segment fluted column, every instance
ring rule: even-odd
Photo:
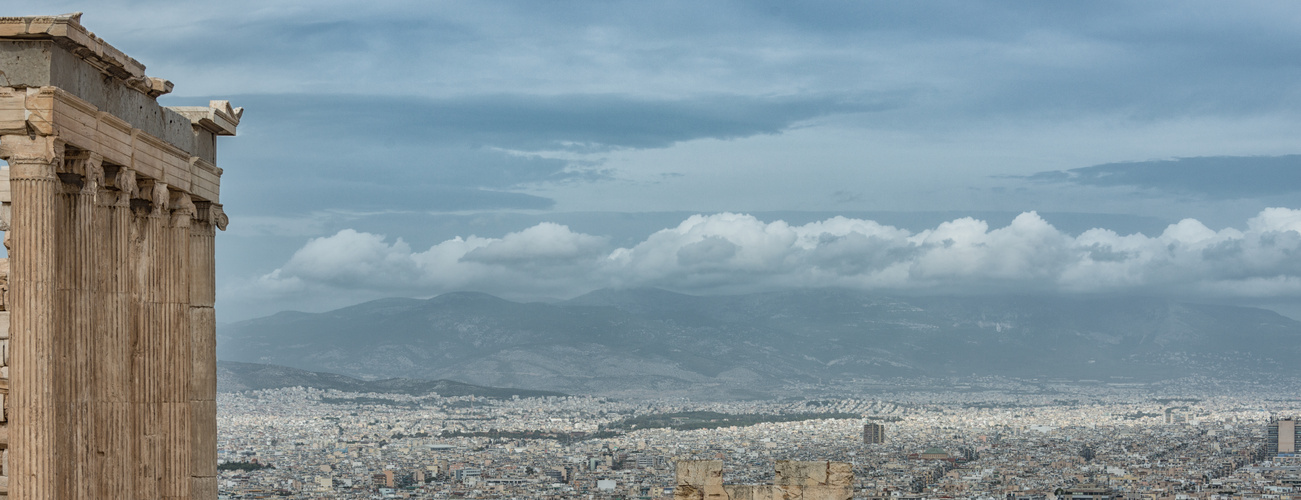
[[[165,397],[168,419],[165,455],[166,467],[163,498],[189,500],[192,480],[192,424],[190,394],[192,363],[190,306],[191,278],[191,227],[196,208],[187,194],[171,191],[169,204],[171,217],[166,229],[165,282],[161,283],[168,327],[165,332],[165,364],[167,382]]]
[[[11,233],[11,297],[14,306],[11,315],[11,392],[13,415],[11,426],[11,498],[18,500],[60,500],[69,497],[56,489],[61,457],[56,455],[55,382],[54,364],[56,249],[55,205],[60,186],[56,171],[63,154],[63,143],[52,137],[0,136],[0,156],[10,164],[10,182],[13,199]]]
[[[165,337],[168,326],[162,286],[166,279],[165,250],[166,246],[165,227],[170,217],[167,210],[168,197],[165,184],[150,182],[140,185],[140,199],[132,200],[133,222],[130,254],[135,261],[135,274],[131,290],[133,314],[132,341],[132,397],[136,430],[134,434],[135,497],[141,499],[163,499],[167,414],[165,402]]]
[[[190,349],[191,375],[189,392],[193,433],[192,444],[192,478],[191,495],[194,500],[215,500],[217,495],[216,408],[215,404],[216,390],[215,301],[215,273],[214,244],[215,226],[225,229],[226,219],[220,205],[208,202],[197,202],[195,219],[190,228],[190,276],[189,309],[191,338]]]
[[[92,343],[93,307],[92,294],[95,263],[94,216],[94,201],[103,182],[102,159],[98,154],[80,152],[76,158],[66,158],[58,172],[62,191],[56,210],[57,275],[56,300],[58,314],[55,319],[56,424],[59,428],[57,445],[61,456],[67,457],[67,473],[60,475],[60,490],[68,492],[69,498],[90,500],[94,475],[91,466],[95,458],[91,440],[97,421],[90,416],[92,391],[91,359],[94,355]]]
[[[94,232],[97,243],[97,265],[95,271],[95,315],[92,364],[92,416],[96,423],[92,431],[95,456],[92,469],[96,475],[92,497],[104,499],[132,499],[132,490],[133,408],[131,404],[131,324],[130,287],[134,277],[134,259],[130,254],[131,217],[130,200],[137,195],[135,172],[123,167],[116,167],[106,179],[113,189],[101,189],[98,198]]]

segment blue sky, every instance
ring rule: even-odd
[[[219,311],[226,322],[288,309],[323,310],[387,295],[428,296],[454,290],[478,290],[516,299],[564,298],[607,286],[658,286],[690,293],[730,293],[798,286],[848,286],[894,293],[1012,292],[1131,293],[1263,306],[1301,315],[1301,150],[1296,140],[1301,107],[1301,6],[1287,2],[546,2],[132,1],[74,2],[48,1],[9,3],[10,16],[84,11],[83,24],[177,86],[165,105],[189,105],[220,97],[246,109],[239,137],[223,139],[218,153],[230,230],[220,237]]]

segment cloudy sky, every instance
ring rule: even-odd
[[[895,293],[1127,293],[1265,306],[1301,318],[1301,29],[1301,6],[1293,2],[671,2],[512,2],[227,0],[222,2],[41,0],[8,4],[7,15],[84,11],[83,24],[177,86],[165,105],[189,105],[220,97],[246,109],[239,137],[224,139],[218,153],[230,230],[219,237],[221,321],[234,321],[287,309],[318,311],[386,296],[429,296],[453,290],[478,290],[514,299],[568,298],[601,287],[656,286],[689,293],[729,293],[793,287],[846,286]]]

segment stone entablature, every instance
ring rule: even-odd
[[[53,39],[69,50],[76,52],[78,57],[104,73],[127,82],[129,88],[154,97],[170,92],[173,86],[169,81],[144,76],[145,66],[97,37],[80,25],[81,12],[69,14],[53,16],[0,17],[0,37],[11,39]]]
[[[852,500],[854,478],[851,464],[842,462],[781,460],[776,462],[774,485],[730,485],[723,482],[723,462],[718,460],[689,460],[676,462],[676,483],[673,500]]]
[[[0,40],[4,40],[4,50],[0,50],[0,86],[22,91],[11,93],[0,106],[0,131],[27,134],[29,125],[39,134],[48,134],[55,110],[69,112],[61,126],[81,125],[74,132],[83,137],[96,138],[110,148],[104,154],[128,152],[130,132],[147,134],[155,142],[165,143],[180,151],[169,151],[182,158],[180,164],[190,164],[190,157],[199,157],[210,165],[215,163],[215,136],[234,135],[242,110],[222,101],[213,101],[206,107],[164,107],[157,103],[156,96],[170,92],[173,84],[165,80],[146,76],[144,66],[87,31],[80,24],[80,13],[48,17],[0,17]],[[41,89],[47,94],[31,98],[60,100],[57,104],[45,103],[26,105],[27,110],[40,109],[51,114],[31,116],[19,112],[31,89]],[[57,88],[67,95],[52,95],[48,87]],[[108,115],[107,123],[99,123],[103,114]],[[112,159],[122,165],[123,155]]]
[[[149,134],[110,114],[99,110],[88,102],[60,88],[47,86],[26,88],[0,87],[0,135],[35,135],[45,137],[56,137],[64,143],[85,151],[94,151],[111,164],[130,168],[141,176],[164,182],[169,188],[188,193],[201,200],[219,202],[219,184],[222,171],[211,162]],[[242,109],[232,109],[227,101],[212,101],[209,108],[172,108],[183,111],[187,121],[195,127],[227,128],[232,136]]]
[[[61,16],[0,18],[0,157],[10,165],[0,170],[0,225],[10,257],[0,262],[0,311],[0,447],[0,496],[27,500],[104,499],[216,499],[216,396],[214,234],[228,222],[219,200],[220,169],[215,165],[217,136],[234,135],[243,110],[212,100],[207,107],[166,108],[154,100],[172,89],[170,81],[144,76],[145,67],[80,27],[80,13]]]

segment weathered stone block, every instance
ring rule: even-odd
[[[724,489],[730,500],[771,500],[774,498],[773,487],[769,485],[724,485]]]
[[[854,478],[852,464],[843,462],[828,462],[827,485],[831,486],[852,487]]]
[[[677,484],[684,485],[702,486],[709,485],[723,485],[722,472],[723,462],[716,460],[708,460],[706,461],[679,461],[676,465]]]
[[[8,166],[0,167],[0,203],[8,203],[12,202],[12,195],[9,180],[9,170]],[[0,99],[0,106],[4,105],[4,101]]]
[[[191,492],[192,498],[199,499],[213,499],[217,498],[218,492],[218,485],[216,477],[195,477],[191,479]]]
[[[677,487],[674,497],[678,500],[851,500],[853,495],[853,473],[851,464],[840,462],[827,462],[777,461],[775,468],[775,485],[722,485],[722,461],[681,461],[676,464],[677,478]]]
[[[727,494],[723,487],[722,478],[722,461],[681,461],[676,464],[676,473],[678,480],[674,495],[675,500],[723,500],[727,498]]]
[[[827,472],[828,462],[811,462],[782,460],[776,462],[775,485],[823,485],[827,483]]]

